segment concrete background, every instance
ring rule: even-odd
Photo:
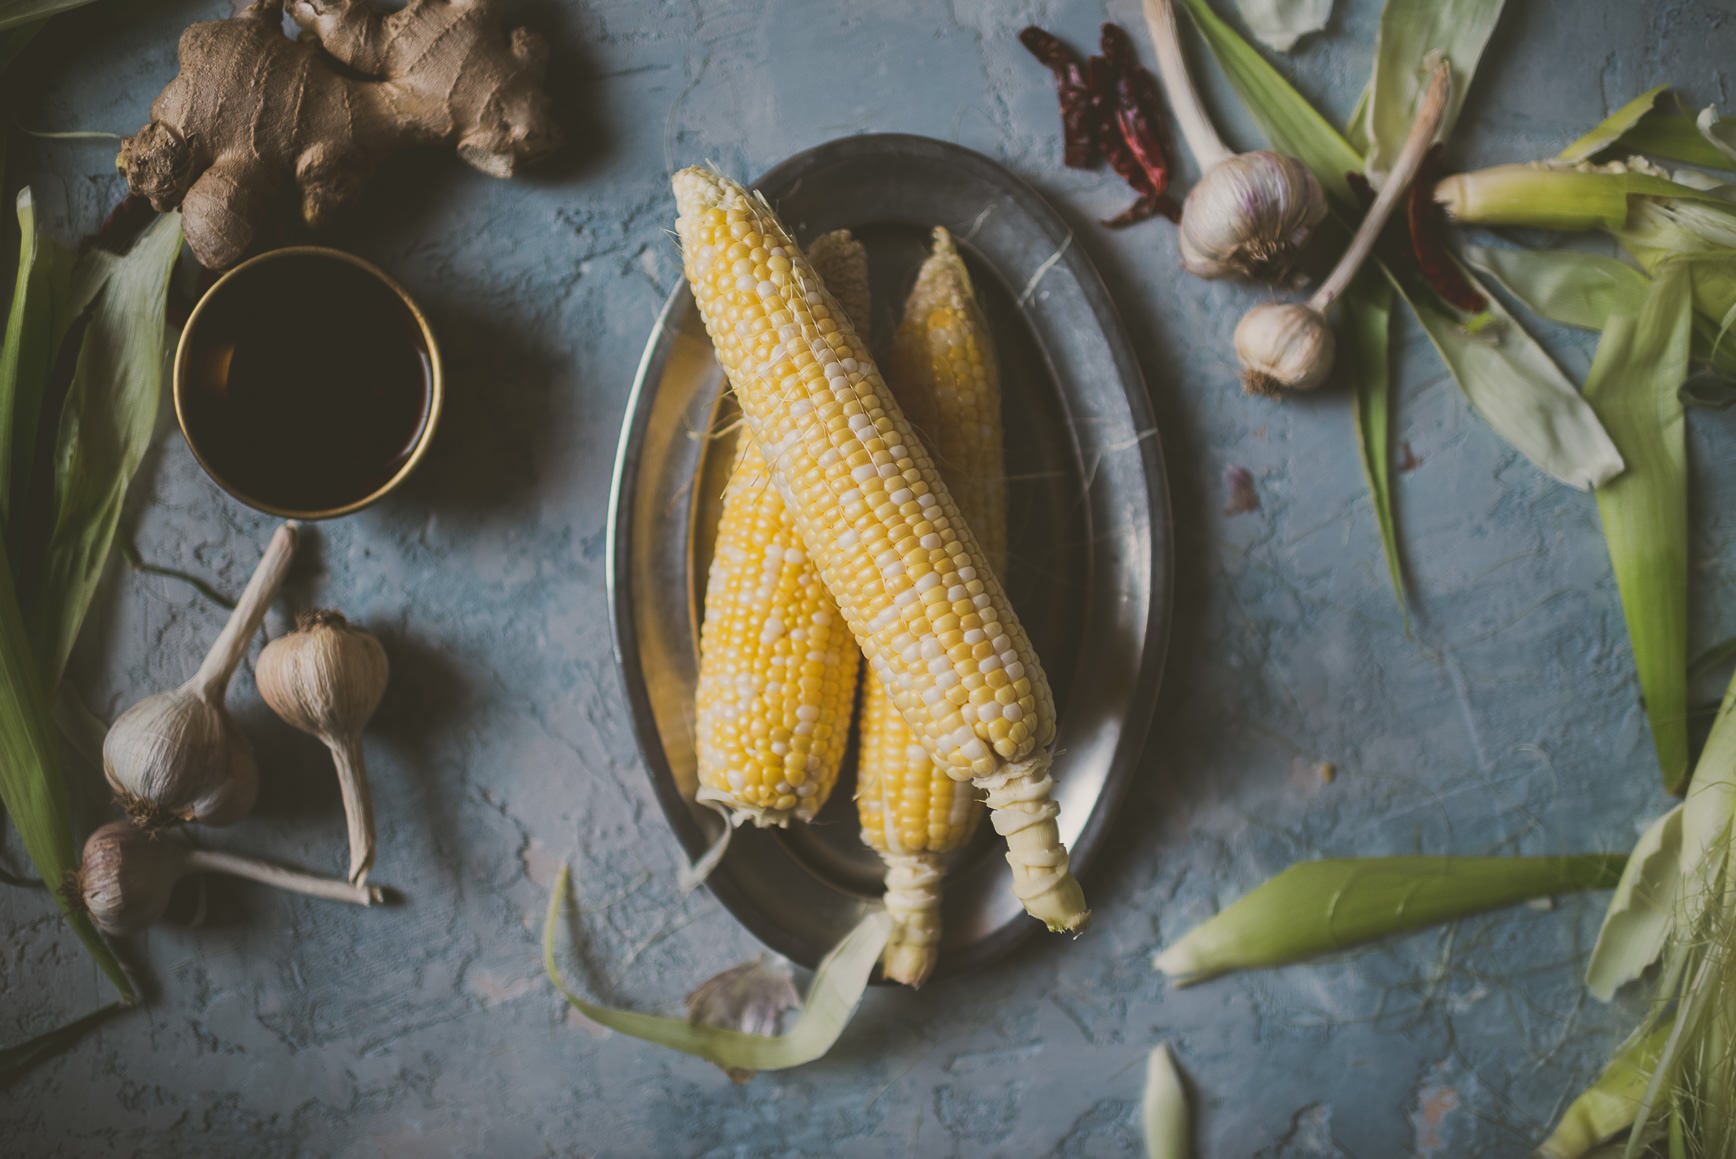
[[[126,947],[154,998],[0,1093],[0,1152],[21,1156],[220,1155],[1133,1156],[1145,1052],[1169,1038],[1196,1089],[1199,1152],[1210,1157],[1512,1156],[1524,1153],[1637,1017],[1639,997],[1600,1007],[1577,984],[1604,898],[1501,913],[1318,964],[1172,990],[1148,965],[1153,950],[1297,858],[1325,855],[1623,850],[1664,804],[1593,500],[1542,477],[1473,416],[1414,324],[1401,321],[1397,432],[1414,465],[1395,484],[1417,615],[1408,638],[1394,607],[1341,393],[1275,406],[1234,389],[1229,331],[1260,291],[1181,278],[1166,223],[1111,234],[1092,224],[1128,200],[1117,178],[1062,170],[1053,87],[1013,37],[1030,20],[1088,47],[1104,10],[1082,3],[546,0],[514,9],[555,43],[555,88],[574,147],[540,176],[498,183],[434,154],[394,160],[336,240],[380,262],[420,297],[443,337],[452,387],[442,433],[419,476],[378,508],[314,530],[269,628],[308,603],[340,606],[387,642],[394,682],[367,743],[382,845],[375,877],[408,893],[406,906],[369,913],[214,881],[203,928],[167,923]],[[572,858],[585,911],[576,981],[607,1002],[673,1012],[691,985],[757,949],[708,895],[677,896],[678,854],[638,763],[610,654],[603,577],[604,510],[617,423],[648,328],[679,272],[666,174],[704,157],[743,177],[829,137],[871,129],[922,132],[978,148],[1034,183],[1066,214],[1118,300],[1149,377],[1175,500],[1178,594],[1166,686],[1146,765],[1109,852],[1088,881],[1097,921],[1077,944],[1039,939],[993,969],[916,992],[876,989],[829,1059],[737,1088],[709,1065],[605,1032],[566,1012],[538,964],[539,917],[557,864]],[[1731,3],[1513,2],[1477,79],[1453,153],[1466,164],[1545,156],[1650,84],[1677,81],[1693,104],[1736,104],[1724,69],[1736,34]],[[177,30],[222,2],[104,3],[56,22],[14,77],[20,125],[132,132],[173,72]],[[187,583],[115,567],[96,604],[74,667],[77,687],[105,715],[186,677],[223,617]],[[145,558],[238,591],[272,527],[204,478],[166,415],[122,526]],[[312,868],[340,867],[343,825],[323,751],[270,716],[244,671],[229,698],[265,769],[259,812],[215,841]],[[41,893],[0,888],[0,1041],[16,1041],[106,1002],[105,986]],[[1731,632],[1729,416],[1692,413],[1695,650]],[[121,193],[109,143],[42,142],[13,162],[67,238],[89,231]],[[1329,30],[1280,64],[1335,119],[1349,114],[1369,64],[1378,0],[1340,0]],[[1588,366],[1593,336],[1539,329],[1576,380]],[[1227,467],[1254,474],[1260,510],[1225,516]],[[1232,141],[1261,144],[1241,116],[1224,115]],[[1137,28],[1137,4],[1114,0],[1107,15]]]

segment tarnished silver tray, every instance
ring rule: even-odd
[[[994,332],[1002,369],[1009,480],[1009,591],[1055,686],[1060,722],[1056,761],[1061,831],[1089,891],[1091,866],[1139,762],[1158,688],[1169,617],[1172,541],[1162,460],[1144,383],[1114,306],[1067,226],[1033,190],[991,160],[953,144],[912,135],[882,134],[839,139],[785,160],[755,183],[803,243],[828,230],[850,227],[870,252],[875,347],[883,345],[937,223],[958,237]],[[732,451],[725,383],[685,282],[674,289],[649,339],[627,407],[614,473],[608,541],[608,574],[615,648],[645,765],[674,834],[690,857],[704,852],[722,825],[717,815],[692,803],[697,776],[692,730],[699,611],[721,493]],[[879,859],[859,842],[849,766],[816,823],[780,831],[740,830],[707,885],[743,925],[774,950],[810,967],[879,900]],[[979,966],[1042,927],[1020,910],[996,836],[984,825],[949,873],[939,976]]]

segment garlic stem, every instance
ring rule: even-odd
[[[1364,217],[1349,245],[1328,277],[1309,300],[1308,306],[1321,314],[1346,290],[1375,245],[1392,212],[1415,178],[1439,127],[1450,91],[1450,66],[1436,54],[1432,80],[1398,156],[1375,200]]]
[[[1215,129],[1191,81],[1183,54],[1172,0],[1144,0],[1144,13],[1157,57],[1159,76],[1174,117],[1202,175],[1233,156]]]
[[[321,877],[226,852],[191,847],[186,855],[185,867],[188,872],[215,872],[243,878],[278,888],[315,897],[367,906],[384,902],[384,892],[378,887],[369,887]]]
[[[375,858],[375,839],[370,793],[359,735],[323,737],[333,757],[347,821],[350,861],[349,880],[358,887],[365,882]]]
[[[299,533],[299,523],[290,520],[278,528],[224,627],[189,684],[206,700],[220,704],[224,699],[227,687],[287,573]]]

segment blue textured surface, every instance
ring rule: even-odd
[[[217,882],[205,927],[162,926],[130,948],[158,996],[0,1094],[0,1150],[10,1155],[1138,1155],[1135,1115],[1146,1051],[1167,1037],[1197,1090],[1200,1151],[1205,1156],[1513,1156],[1524,1152],[1637,1016],[1637,996],[1607,1008],[1585,999],[1577,978],[1601,911],[1600,895],[1476,919],[1335,960],[1172,991],[1148,964],[1153,950],[1296,858],[1323,855],[1621,850],[1664,805],[1594,502],[1539,475],[1474,417],[1411,321],[1400,322],[1398,509],[1417,602],[1413,637],[1395,612],[1342,394],[1276,406],[1234,389],[1230,328],[1265,291],[1180,277],[1169,225],[1109,233],[1092,224],[1128,200],[1115,177],[1062,171],[1053,89],[1012,35],[1031,20],[1088,45],[1104,13],[1091,4],[548,1],[517,10],[555,42],[556,91],[575,147],[547,173],[502,184],[436,155],[398,159],[372,185],[366,209],[334,237],[392,270],[423,302],[443,339],[452,387],[443,431],[420,473],[388,502],[312,533],[289,584],[289,603],[338,606],[383,637],[394,682],[367,743],[382,844],[375,877],[408,893],[409,905],[370,913]],[[705,894],[676,894],[678,856],[640,771],[610,657],[601,555],[610,457],[626,392],[655,311],[679,273],[666,175],[705,157],[744,177],[820,140],[872,128],[951,138],[1001,160],[1057,203],[1117,297],[1151,383],[1175,500],[1179,589],[1168,677],[1145,776],[1089,889],[1097,920],[1080,941],[1039,940],[991,970],[912,993],[880,988],[824,1062],[736,1087],[706,1064],[611,1035],[569,1015],[541,975],[536,934],[555,867],[572,858],[582,899],[580,983],[605,1000],[659,1010],[756,947]],[[1677,81],[1693,104],[1736,104],[1723,68],[1736,37],[1732,4],[1551,0],[1511,4],[1471,96],[1453,155],[1472,164],[1545,156],[1651,84]],[[132,132],[172,73],[177,30],[222,3],[109,3],[58,21],[18,71],[20,124]],[[90,704],[106,714],[186,677],[223,618],[186,583],[116,568],[98,599],[74,669]],[[206,481],[166,417],[123,524],[145,558],[239,590],[271,527]],[[342,819],[323,751],[270,716],[243,671],[230,702],[258,749],[266,786],[258,814],[216,841],[313,868],[341,865]],[[0,889],[0,1042],[39,1032],[106,1000],[102,981],[42,895]],[[1730,632],[1728,416],[1692,413],[1695,649]],[[13,162],[65,236],[91,229],[121,192],[108,144],[43,143]],[[1340,0],[1330,28],[1280,64],[1334,118],[1349,114],[1367,69],[1379,3]],[[1576,380],[1588,366],[1593,336],[1540,329]],[[1260,509],[1226,516],[1224,470],[1252,472]],[[1224,116],[1233,141],[1259,144],[1240,116]],[[1137,5],[1117,0],[1108,15],[1136,28]]]

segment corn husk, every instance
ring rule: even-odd
[[[1688,771],[1687,693],[1688,543],[1686,454],[1682,404],[1678,392],[1688,372],[1692,308],[1686,267],[1672,264],[1655,279],[1637,316],[1619,312],[1609,316],[1584,391],[1630,467],[1622,476],[1597,489],[1598,506],[1620,596],[1658,762],[1666,791],[1681,793]]]
[[[1393,506],[1390,460],[1391,441],[1390,338],[1393,292],[1370,270],[1354,282],[1344,298],[1346,348],[1353,354],[1352,404],[1361,460],[1374,509],[1394,594],[1409,632],[1409,609],[1399,552]]]
[[[1232,970],[1286,964],[1357,946],[1372,940],[1541,897],[1616,885],[1624,860],[1620,854],[1587,854],[1546,857],[1393,857],[1302,862],[1284,870],[1158,954],[1153,965],[1186,986]]]
[[[1569,1105],[1549,1137],[1538,1148],[1539,1159],[1579,1159],[1630,1128],[1668,1034],[1668,1027],[1661,1027],[1648,1034],[1632,1039],[1619,1050],[1596,1082]]]
[[[890,934],[890,920],[881,910],[869,914],[818,964],[794,1027],[780,1035],[759,1034],[680,1018],[668,1018],[615,1009],[587,1001],[568,989],[560,975],[554,941],[564,902],[568,895],[569,869],[563,865],[552,891],[544,929],[544,966],[553,984],[571,1006],[594,1022],[627,1035],[713,1062],[739,1082],[759,1071],[785,1069],[813,1061],[827,1054],[853,1015]]]
[[[1437,138],[1446,139],[1456,121],[1478,63],[1504,7],[1505,0],[1388,0],[1381,14],[1365,116],[1366,152],[1363,171],[1378,185],[1396,159],[1430,76],[1423,62],[1432,53],[1439,52],[1452,67],[1453,83]]]
[[[1237,0],[1237,8],[1249,30],[1260,42],[1279,52],[1288,52],[1302,37],[1324,29],[1332,11],[1333,0]]]
[[[1168,1044],[1160,1043],[1148,1055],[1146,1079],[1141,1104],[1141,1121],[1147,1159],[1187,1159],[1190,1154],[1191,1120],[1186,1091]]]
[[[1652,1010],[1596,1085],[1570,1107],[1548,1145],[1551,1159],[1571,1159],[1597,1141],[1632,1125],[1624,1156],[1638,1156],[1658,1138],[1695,1155],[1728,1155],[1736,1145],[1736,1008],[1728,998],[1736,989],[1736,745],[1736,683],[1728,689],[1696,766],[1685,801],[1643,835],[1614,895],[1588,971],[1588,982],[1600,997],[1640,974],[1653,959],[1660,961]]]

